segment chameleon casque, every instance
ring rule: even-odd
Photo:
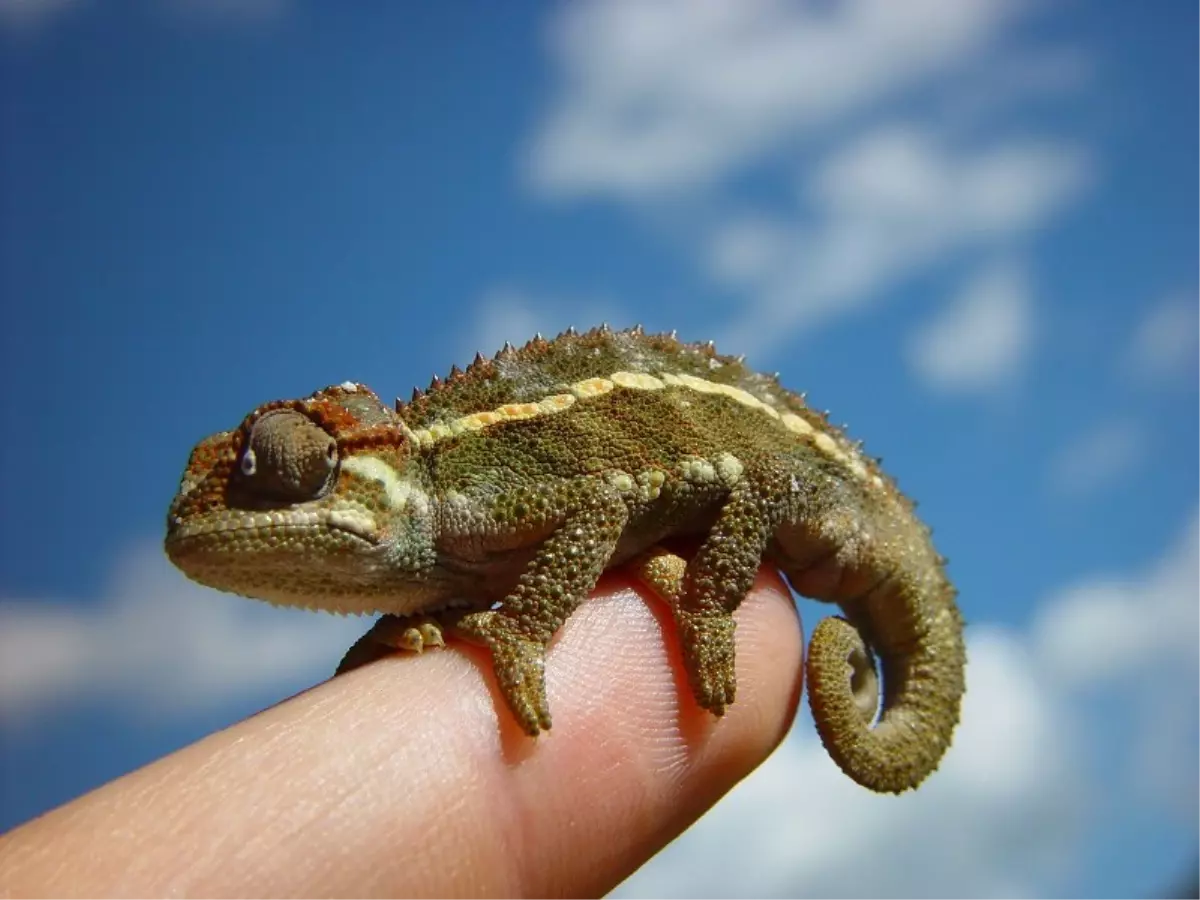
[[[368,642],[415,651],[443,643],[443,631],[488,646],[502,695],[524,731],[533,736],[552,725],[544,684],[545,647],[608,567],[626,564],[671,606],[691,689],[700,705],[719,717],[735,697],[734,614],[764,559],[779,568],[799,594],[839,604],[844,617],[825,617],[813,631],[806,660],[807,687],[816,725],[829,754],[852,779],[875,791],[900,793],[934,772],[951,741],[965,687],[963,624],[942,560],[910,503],[870,458],[796,394],[706,345],[605,327],[502,349],[390,408],[364,385],[347,382],[302,399],[265,403],[234,429],[210,436],[195,446],[168,515],[166,550],[174,565],[203,585],[277,603],[347,613],[386,614],[346,657],[345,669]],[[686,561],[662,545],[675,540],[695,546]]]

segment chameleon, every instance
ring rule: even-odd
[[[195,445],[168,512],[165,552],[176,567],[202,585],[278,604],[383,616],[348,653],[339,672],[370,660],[372,647],[420,652],[456,637],[487,647],[503,701],[525,733],[534,737],[552,726],[544,675],[547,644],[608,568],[626,566],[667,604],[680,641],[688,685],[699,706],[720,717],[735,699],[734,614],[764,561],[784,573],[793,591],[840,607],[816,625],[807,648],[803,674],[816,729],[831,758],[850,778],[872,791],[898,794],[915,787],[936,769],[950,745],[965,689],[966,652],[957,595],[927,528],[890,476],[802,396],[707,343],[684,343],[675,335],[601,327],[503,348],[389,406],[364,384],[345,381],[304,398],[268,402],[251,411],[236,428],[211,435]]]

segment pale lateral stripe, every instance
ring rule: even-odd
[[[662,380],[668,384],[674,384],[694,390],[700,393],[723,395],[742,405],[762,411],[776,419],[780,419],[780,414],[775,408],[749,393],[739,388],[729,385],[712,382],[687,374],[676,374],[664,373]]]
[[[438,423],[410,433],[417,446],[428,448],[446,439],[466,433],[480,431],[498,423],[527,420],[558,413],[570,408],[578,400],[587,400],[609,393],[618,387],[631,390],[661,390],[670,386],[684,388],[699,393],[724,396],[744,406],[761,412],[778,421],[792,433],[811,439],[818,450],[845,464],[856,478],[865,481],[870,473],[854,453],[845,451],[829,434],[819,430],[805,418],[792,412],[781,412],[769,403],[738,387],[714,382],[685,373],[661,373],[657,376],[646,373],[618,371],[607,377],[592,377],[567,385],[567,392],[549,396],[538,402],[506,404],[493,410],[469,414],[447,423]],[[717,474],[709,461],[693,463],[686,467],[685,475],[700,480],[711,479]],[[720,475],[731,482],[740,478],[739,461],[731,457],[721,460]],[[407,502],[414,488],[404,483],[394,498],[403,503]],[[397,485],[401,484],[396,473],[387,467]],[[389,488],[389,502],[394,496]],[[387,486],[390,482],[377,478]],[[373,461],[386,467],[382,461]]]
[[[717,473],[713,463],[703,457],[686,457],[680,461],[681,472],[685,480],[700,483],[711,483],[717,479]]]
[[[823,432],[818,432],[814,438],[814,442],[819,449],[831,456],[840,457],[842,454],[835,441],[827,434]]]
[[[328,521],[330,525],[353,533],[365,538],[372,539],[377,538],[377,524],[374,518],[369,514],[357,509],[333,509],[328,512]]]
[[[792,413],[785,413],[781,415],[781,422],[787,429],[795,433],[803,435],[812,435],[815,429],[807,420],[802,417]]]
[[[563,411],[571,407],[576,401],[575,395],[567,393],[548,396],[538,404],[541,413],[551,414]]]
[[[666,471],[655,469],[641,471],[637,476],[637,482],[641,490],[642,496],[648,501],[652,501],[658,498],[667,479]]]
[[[744,466],[740,460],[732,454],[727,452],[721,452],[715,459],[716,471],[722,482],[729,486],[736,484],[740,479],[744,471]]]
[[[411,482],[401,478],[393,467],[376,455],[351,456],[341,462],[342,470],[360,478],[377,482],[383,487],[386,501],[389,506],[398,511],[406,509],[410,501],[417,510],[422,512],[428,509],[429,499],[425,492]]]
[[[635,488],[635,483],[632,477],[629,473],[619,470],[614,470],[606,473],[605,477],[606,481],[614,487],[619,492],[623,494],[631,492]]]
[[[616,386],[637,390],[662,390],[665,386],[665,382],[649,374],[628,372],[621,371],[611,374],[611,380]]]
[[[557,394],[548,397],[537,403],[529,402],[503,405],[494,410],[475,413],[461,417],[446,424],[437,424],[413,433],[420,446],[429,446],[448,437],[460,435],[464,433],[478,431],[495,424],[530,419],[563,411],[574,404],[576,397],[572,394]]]
[[[611,380],[598,377],[594,377],[573,384],[569,387],[573,394],[580,399],[586,399],[608,393],[614,389],[614,385]]]

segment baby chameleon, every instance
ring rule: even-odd
[[[843,615],[822,620],[812,634],[806,661],[807,687],[817,729],[832,759],[854,780],[875,791],[898,793],[916,786],[936,768],[952,739],[965,686],[963,624],[940,557],[909,502],[869,458],[799,396],[706,345],[680,343],[674,336],[601,328],[503,349],[389,409],[364,385],[344,382],[303,399],[268,403],[251,412],[236,429],[215,434],[196,445],[169,511],[165,549],[175,566],[203,585],[277,603],[352,613],[387,614],[348,655],[344,668],[367,656],[366,640],[417,651],[451,633],[488,646],[505,703],[530,736],[552,725],[544,684],[545,647],[608,567],[627,564],[669,604],[679,633],[690,687],[700,705],[719,716],[735,698],[734,615],[764,559],[781,569],[797,593],[838,604]],[[674,539],[698,546],[686,563],[660,546]],[[876,656],[883,676],[882,702],[876,676]]]

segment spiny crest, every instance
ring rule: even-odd
[[[549,341],[538,332],[519,349],[507,340],[491,359],[478,352],[465,371],[454,365],[444,379],[435,373],[426,389],[414,388],[411,399],[406,403],[397,397],[394,410],[399,413],[434,402],[448,390],[472,383],[481,383],[495,377],[500,370],[497,365],[536,363],[547,355],[574,345],[586,348],[624,340],[630,340],[660,352],[697,354],[702,358],[719,361],[727,365],[744,365],[744,356],[720,358],[713,341],[698,343],[684,343],[679,341],[676,330],[648,335],[640,323],[622,331],[615,331],[605,322],[582,333],[571,326]]]

